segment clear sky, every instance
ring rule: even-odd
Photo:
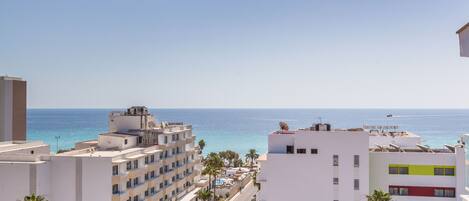
[[[459,58],[458,41],[455,31],[469,20],[469,0],[376,0],[362,1],[262,0],[208,1],[204,0],[172,1],[166,0],[112,1],[39,1],[1,0],[0,5],[0,74],[20,76],[28,81],[28,106],[33,108],[121,108],[131,105],[146,105],[152,107],[241,107],[380,108],[469,108],[469,59]]]

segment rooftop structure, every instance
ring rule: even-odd
[[[463,57],[469,57],[469,23],[467,23],[459,29],[456,33],[458,34],[460,43],[460,55]]]
[[[4,76],[0,76],[0,141],[13,141],[26,140],[26,81],[22,80],[21,78]]]
[[[435,149],[421,144],[421,138],[416,134],[406,131],[398,131],[397,127],[382,129],[377,129],[367,126],[365,128],[335,129],[329,124],[315,124],[310,127],[293,131],[287,130],[288,126],[281,125],[281,130],[272,132],[268,139],[268,153],[259,158],[260,170],[257,180],[262,186],[257,196],[257,201],[296,200],[308,200],[313,197],[317,200],[332,200],[365,201],[368,194],[377,189],[390,193],[395,201],[451,200],[460,201],[465,193],[465,177],[466,173],[465,162],[465,146],[463,142]]]

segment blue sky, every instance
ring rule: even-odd
[[[28,107],[36,108],[120,108],[132,105],[146,105],[152,107],[235,107],[390,108],[469,108],[469,60],[459,57],[456,30],[469,20],[469,0],[440,1],[418,0],[370,1],[279,1],[275,0],[197,1],[18,1],[2,0],[0,4],[0,74],[20,76],[28,80]]]

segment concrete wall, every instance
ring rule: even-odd
[[[2,162],[0,165],[0,192],[1,200],[9,201],[10,200],[12,201],[23,200],[24,196],[30,195],[32,193],[45,196],[48,199],[50,199],[50,193],[49,182],[47,177],[49,176],[48,162],[30,163],[23,163],[19,162],[15,163]]]
[[[7,79],[1,77],[0,80],[0,141],[25,140],[26,138],[26,82],[21,80]]]
[[[308,132],[291,135],[273,134],[269,137],[269,150],[277,152],[284,151],[287,144],[290,145],[292,137],[294,140],[293,144],[296,148],[307,148],[307,154],[294,154],[272,153],[267,153],[267,161],[262,163],[261,172],[258,177],[261,181],[261,191],[258,195],[258,201],[265,201],[305,200],[305,198],[312,198],[319,201],[346,200],[350,201],[357,200],[366,200],[365,196],[368,194],[369,169],[368,136],[367,132],[356,132],[352,133],[340,132]],[[360,166],[356,168],[354,166],[354,155],[360,155]],[[333,166],[333,155],[339,155],[339,166]],[[354,179],[360,179],[360,190],[354,190]],[[310,154],[310,148],[318,148],[318,154]],[[333,177],[339,177],[339,182],[338,186],[333,184]]]
[[[100,135],[99,135],[98,139],[98,143],[99,147],[106,148],[115,148],[124,149],[134,147],[137,145],[137,137],[135,136],[125,136],[127,137],[121,136],[120,136]],[[125,144],[125,140],[127,139],[127,144]]]
[[[82,176],[81,180],[82,184],[82,201],[111,201],[112,197],[112,163],[111,158],[86,158],[81,158],[82,170],[81,169]]]
[[[469,57],[469,28],[466,28],[465,30],[460,33],[459,32],[460,46],[460,55],[464,57]]]
[[[77,165],[76,161],[74,157],[52,157],[51,170],[51,174],[53,174],[50,179],[52,192],[51,196],[49,201],[84,201],[79,198],[79,191],[78,186],[80,185],[77,180]]]
[[[27,82],[23,81],[14,80],[12,84],[13,91],[12,96],[12,106],[13,110],[12,117],[13,122],[12,129],[12,139],[15,140],[26,140],[26,107],[27,103],[26,90],[26,83]]]

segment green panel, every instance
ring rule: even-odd
[[[409,165],[409,175],[426,175],[433,176],[434,174],[434,166],[432,165]]]
[[[433,165],[418,165],[400,164],[389,164],[389,167],[398,167],[396,168],[403,167],[408,167],[409,169],[409,175],[419,175],[430,176],[434,176],[434,168],[454,168],[455,171],[457,167],[453,166],[449,166]]]

